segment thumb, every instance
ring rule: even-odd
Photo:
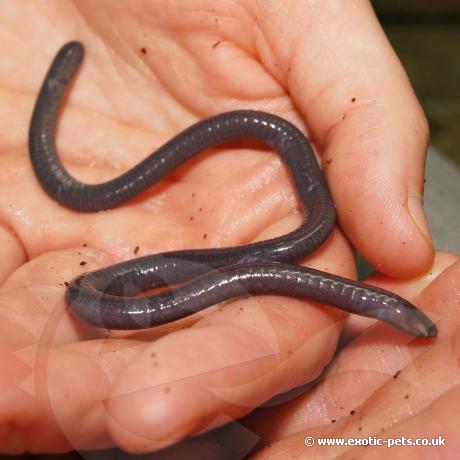
[[[379,25],[368,1],[348,2],[325,2],[316,10],[304,2],[288,2],[282,14],[270,16],[271,21],[266,23],[267,37],[276,37],[276,32],[272,30],[277,20],[297,24],[287,32],[289,39],[271,42],[278,62],[285,66],[286,85],[299,111],[309,127],[312,139],[323,156],[322,162],[336,205],[340,225],[355,246],[378,270],[392,276],[414,276],[426,270],[432,263],[433,251],[430,233],[423,209],[423,188],[424,166],[428,136],[427,122],[403,69]],[[305,41],[305,30],[309,37]]]

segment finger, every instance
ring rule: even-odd
[[[10,278],[2,295],[13,304],[12,318],[18,325],[16,330],[9,326],[4,331],[10,345],[3,347],[2,368],[9,370],[0,377],[0,392],[3,396],[2,411],[0,418],[0,447],[16,453],[23,451],[60,451],[70,448],[98,448],[111,445],[107,434],[105,416],[107,396],[122,367],[134,358],[149,336],[133,340],[133,350],[123,339],[111,340],[93,340],[71,344],[54,350],[50,346],[79,339],[79,335],[73,329],[62,304],[63,284],[68,271],[75,271],[72,262],[82,257],[78,250],[70,250],[41,256],[26,264]],[[174,348],[165,353],[167,367],[177,380],[180,373],[171,361],[177,356],[185,360],[184,350],[196,348],[196,344],[216,343],[214,350],[228,356],[235,368],[241,363],[242,370],[229,369],[237,383],[247,375],[249,379],[270,374],[272,364],[278,363],[281,368],[271,379],[272,388],[282,388],[316,375],[333,352],[340,328],[337,320],[344,315],[313,307],[310,313],[302,303],[291,305],[275,299],[273,303],[267,303],[268,314],[251,313],[247,302],[215,314],[214,318],[204,319],[182,349],[183,341],[177,340]],[[344,240],[336,237],[322,252],[320,269],[328,268],[351,276],[353,259]],[[253,346],[260,349],[253,362],[245,363],[239,355],[239,350],[256,336]],[[196,371],[201,359],[212,364],[213,350],[209,348],[198,354],[195,368],[189,364],[190,372]],[[332,259],[337,252],[348,253],[348,269],[343,262],[336,268]],[[89,265],[103,263],[100,254],[89,251],[84,256]],[[222,393],[222,406],[226,406],[233,396],[224,389],[216,388],[215,392]],[[259,319],[269,326],[270,337],[266,340],[258,338],[257,334],[267,333],[258,323]],[[226,323],[233,336],[222,341],[218,331],[226,331]],[[175,423],[183,420],[183,407],[176,407]],[[240,321],[248,323],[243,329],[243,337],[231,338],[241,330],[237,326]],[[282,367],[283,358],[292,355],[290,362],[286,372]],[[214,339],[201,333],[206,328],[214,328]],[[318,356],[304,352],[309,345],[318,351]],[[279,324],[274,331],[270,323],[272,315]],[[244,397],[248,405],[250,396],[236,394],[237,402]],[[205,401],[202,409],[209,412],[220,409],[206,407]],[[144,369],[150,384],[156,380]],[[30,292],[24,289],[24,279],[29,282]],[[276,224],[277,230],[282,233],[288,229]],[[125,374],[131,379],[135,378],[129,369]],[[287,309],[293,310],[283,318],[282,313]],[[276,375],[284,372],[287,376],[285,380]],[[210,384],[220,379],[217,374]],[[310,339],[307,344],[302,343],[305,337]],[[201,375],[203,382],[208,380],[206,375]],[[269,354],[266,360],[264,353],[268,348]],[[127,414],[128,422],[133,413]],[[189,421],[193,414],[188,413]],[[17,304],[11,302],[18,299]]]
[[[298,413],[291,412],[291,429],[283,433],[286,437],[254,458],[272,458],[281,452],[294,454],[302,448],[302,442],[305,436],[322,437],[359,437],[378,436],[399,437],[405,434],[416,438],[423,430],[425,437],[438,436],[440,427],[447,436],[452,422],[450,409],[446,411],[447,400],[454,404],[457,399],[460,377],[458,362],[460,346],[458,303],[458,279],[460,272],[460,262],[456,262],[441,275],[421,294],[421,301],[432,304],[439,312],[443,311],[443,319],[438,323],[442,336],[429,348],[411,345],[410,353],[404,352],[398,344],[392,350],[380,341],[373,350],[359,338],[345,350],[333,368],[330,382],[329,374],[319,388],[314,390]],[[309,449],[308,453],[328,458],[343,453],[336,448],[330,449],[323,447]],[[314,408],[326,406],[321,416],[315,416]],[[426,424],[427,420],[433,420],[432,414],[436,414],[436,425]],[[278,414],[281,420],[289,418],[285,414]],[[379,384],[373,384],[372,380],[380,380]],[[302,413],[309,416],[302,419]]]
[[[425,118],[403,69],[379,25],[369,2],[363,0],[351,2],[327,2],[315,9],[307,2],[284,2],[260,11],[259,23],[264,37],[259,40],[264,46],[262,55],[268,68],[283,81],[311,131],[312,138],[323,153],[323,164],[337,207],[340,224],[355,246],[378,270],[393,276],[413,276],[423,272],[431,265],[433,254],[431,239],[422,206],[423,179],[428,130]],[[285,39],[278,40],[282,29]]]
[[[318,459],[343,458],[388,458],[387,446],[365,447],[356,448],[318,445],[318,438],[352,438],[367,439],[371,438],[388,439],[414,438],[438,439],[439,435],[446,440],[450,450],[442,450],[449,459],[449,452],[458,452],[457,428],[460,418],[457,411],[451,409],[460,403],[460,370],[458,364],[458,358],[460,350],[460,335],[457,331],[453,336],[436,345],[404,370],[397,379],[391,379],[350,415],[325,426],[312,428],[287,437],[267,447],[252,458],[257,460],[279,458],[285,458],[287,452],[294,457],[305,451],[304,439],[309,436],[315,440],[315,445],[307,449],[308,454]],[[414,447],[415,454],[407,458],[419,458],[420,450]],[[404,458],[408,452],[406,447]],[[360,451],[364,448],[366,453]]]
[[[94,340],[68,345],[54,349],[42,344],[23,347],[1,345],[0,350],[0,357],[4,371],[0,375],[1,410],[0,415],[0,449],[3,453],[44,452],[52,453],[65,452],[71,449],[97,449],[111,446],[112,442],[107,434],[102,403],[121,368],[144,346],[144,342],[133,340]]]
[[[437,276],[458,260],[458,257],[453,254],[444,252],[437,252],[432,267],[422,275],[416,278],[409,280],[400,280],[387,277],[378,273],[376,273],[366,279],[365,282],[372,285],[377,285],[392,292],[396,292],[404,298],[411,299],[415,298],[428,286],[432,283]],[[361,333],[367,328],[376,322],[375,320],[355,315],[350,315],[347,320],[341,339],[341,345],[343,345]]]
[[[383,385],[394,379],[406,378],[404,369],[412,364],[416,358],[434,345],[431,341],[414,339],[404,336],[395,330],[389,330],[385,324],[377,324],[345,347],[316,387],[290,403],[259,411],[249,418],[248,428],[256,431],[267,443],[299,431],[322,425],[328,425],[332,422],[355,413],[356,408],[360,406]],[[458,277],[460,273],[460,261],[452,262],[452,255],[440,253],[431,271],[435,277],[429,285],[417,279],[400,285],[396,292],[410,292],[415,288],[421,290],[417,302],[421,309],[428,310],[431,317],[437,316],[436,324],[439,330],[439,342],[452,335],[460,321],[458,310]],[[421,376],[419,384],[424,383]]]
[[[404,439],[422,443],[415,446],[408,451],[407,445],[392,446],[392,455],[411,460],[418,460],[422,458],[432,458],[433,451],[441,449],[445,458],[455,458],[460,448],[458,438],[457,429],[460,418],[458,411],[452,411],[452,407],[457,407],[460,403],[460,388],[457,386],[432,403],[430,407],[411,418],[405,420],[384,433],[384,438],[397,442]],[[378,459],[388,458],[388,454],[381,448],[372,447],[366,450],[366,458]],[[360,455],[362,448],[356,448],[342,456],[343,460],[353,459]]]
[[[253,297],[230,303],[207,315],[192,328],[174,333],[155,342],[141,353],[121,374],[111,395],[105,402],[110,432],[117,445],[131,452],[144,452],[162,448],[186,436],[208,430],[229,420],[242,416],[273,395],[299,385],[316,377],[331,357],[335,349],[343,312],[311,305],[299,300],[275,297]],[[334,272],[350,275],[353,270],[351,254],[345,240],[336,232],[312,263],[322,269],[326,267]],[[283,234],[289,229],[278,225],[276,230]],[[289,223],[289,228],[296,227],[296,223]]]
[[[13,345],[31,345],[39,343],[49,346],[83,340],[104,337],[108,334],[104,330],[86,325],[72,314],[65,301],[65,289],[71,279],[80,274],[104,264],[110,264],[113,260],[103,252],[94,250],[86,247],[46,253],[33,259],[22,265],[11,274],[0,290],[0,329],[2,343]]]

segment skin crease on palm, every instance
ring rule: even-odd
[[[337,205],[340,227],[305,264],[348,277],[355,276],[351,242],[383,273],[395,277],[417,277],[430,269],[434,255],[420,206],[427,135],[426,121],[407,79],[366,1],[147,1],[93,1],[2,2],[1,7],[0,115],[0,207],[1,305],[0,451],[7,453],[30,451],[58,452],[118,445],[130,452],[149,452],[245,415],[270,397],[315,379],[333,357],[344,322],[343,312],[294,299],[257,297],[233,301],[171,325],[139,333],[108,332],[83,325],[70,315],[63,304],[64,282],[85,271],[146,254],[173,249],[233,245],[283,234],[300,224],[293,189],[278,157],[264,148],[241,143],[201,155],[136,200],[114,211],[82,215],[59,207],[39,187],[28,160],[27,131],[33,104],[49,63],[60,45],[74,38],[84,43],[88,53],[66,102],[57,137],[58,150],[70,172],[85,182],[101,182],[126,170],[185,127],[202,118],[228,110],[248,108],[274,112],[307,129],[316,146]],[[425,275],[413,282],[389,282],[383,275],[379,281],[414,299],[435,275]],[[393,341],[413,340],[380,325],[378,340],[391,349]],[[430,273],[439,274],[455,260],[442,254]],[[420,306],[441,316],[442,295]],[[361,350],[365,358],[356,357],[361,370],[372,357]],[[272,440],[296,431],[288,424]],[[349,319],[355,333],[364,326],[361,320]],[[424,351],[428,341],[412,347]],[[439,340],[449,339],[446,331]]]

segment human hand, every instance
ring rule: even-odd
[[[341,327],[342,313],[291,299],[262,297],[237,301],[207,315],[137,335],[115,334],[83,326],[66,312],[63,298],[64,282],[85,271],[134,256],[180,248],[232,245],[285,233],[298,224],[293,191],[276,155],[257,149],[228,149],[202,156],[126,207],[92,215],[73,213],[56,205],[39,187],[28,161],[26,142],[28,122],[37,90],[54,52],[69,38],[83,41],[89,53],[61,117],[57,148],[71,173],[85,181],[100,182],[129,168],[181,129],[210,114],[238,108],[262,109],[284,116],[301,127],[307,125],[324,161],[343,230],[370,261],[392,275],[412,275],[428,267],[432,255],[429,241],[414,227],[407,211],[408,197],[420,194],[426,123],[401,69],[379,29],[366,1],[344,6],[310,3],[282,4],[188,3],[179,10],[176,3],[140,2],[125,4],[83,2],[2,6],[3,49],[11,51],[1,63],[3,124],[0,208],[2,212],[2,279],[2,336],[5,372],[1,384],[6,403],[1,426],[14,427],[14,438],[7,429],[0,445],[6,452],[102,447],[114,442],[132,451],[152,450],[245,413],[273,395],[316,377],[333,354]],[[354,274],[352,251],[338,230],[308,264],[353,278]]]
[[[417,304],[430,310],[432,317],[437,318],[438,336],[435,343],[427,341],[412,341],[395,331],[390,331],[382,324],[375,324],[341,350],[321,379],[311,390],[287,404],[257,411],[244,424],[262,437],[263,449],[251,459],[299,458],[303,455],[320,459],[387,458],[390,451],[392,458],[432,458],[435,451],[447,458],[456,458],[460,449],[457,426],[460,420],[458,411],[451,409],[459,406],[460,398],[460,375],[459,371],[460,341],[459,289],[460,261],[458,257],[445,253],[438,253],[434,264],[427,277],[396,283],[381,276],[374,278],[371,282],[417,300]],[[365,438],[396,439],[404,437],[408,439],[425,438],[431,440],[440,436],[445,439],[445,447],[392,446],[390,450],[386,446],[328,447],[318,446],[318,438]],[[306,437],[313,437],[316,445],[307,448],[303,442]]]
[[[288,458],[343,459],[368,458],[376,459],[397,458],[430,459],[437,455],[446,458],[457,458],[460,447],[458,436],[459,415],[457,409],[460,400],[459,345],[459,294],[460,258],[447,253],[437,253],[433,267],[426,276],[398,283],[381,275],[372,277],[372,283],[417,300],[417,304],[430,310],[431,317],[437,318],[438,336],[435,342],[415,340],[381,323],[362,329],[356,338],[341,348],[329,366],[313,385],[295,390],[269,402],[245,418],[204,436],[188,440],[151,457],[151,460],[174,460],[186,455],[190,458],[271,460]],[[321,439],[329,441],[355,439],[363,443],[372,442],[369,446],[345,446],[319,445]],[[408,440],[415,443],[417,439],[439,442],[438,437],[444,439],[443,443],[430,446],[408,446]],[[384,444],[386,440],[405,442],[405,446]]]

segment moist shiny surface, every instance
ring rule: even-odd
[[[437,335],[436,327],[426,315],[404,299],[390,292],[319,271],[290,264],[319,248],[333,229],[335,222],[335,208],[326,183],[307,139],[293,124],[272,114],[248,110],[228,112],[204,120],[183,131],[130,170],[118,177],[102,184],[90,185],[79,182],[67,173],[56,152],[55,137],[57,116],[68,87],[83,58],[84,50],[79,42],[70,42],[59,50],[46,76],[35,105],[29,132],[29,151],[34,170],[45,191],[61,205],[78,211],[91,212],[114,208],[128,201],[162,179],[178,166],[206,149],[237,139],[257,138],[273,148],[282,159],[294,183],[302,210],[303,222],[299,228],[281,237],[237,247],[175,251],[142,257],[84,274],[71,282],[66,295],[70,308],[81,319],[93,325],[114,329],[133,329],[148,328],[185,317],[226,299],[252,294],[272,294],[304,298],[328,304],[353,313],[383,320],[408,333],[428,337]],[[151,295],[141,295],[144,290],[175,284],[179,286]]]

